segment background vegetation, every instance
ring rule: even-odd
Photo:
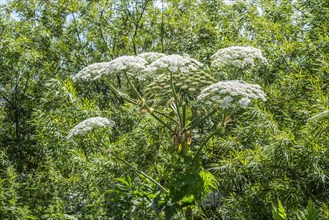
[[[328,109],[329,88],[329,2],[325,0],[257,0],[241,1],[201,0],[123,0],[119,1],[103,0],[94,1],[62,0],[10,0],[1,2],[0,15],[0,219],[182,219],[190,210],[194,219],[329,219],[328,183],[329,165],[329,116]],[[260,84],[267,95],[267,103],[257,105],[247,111],[234,113],[225,133],[213,136],[200,154],[200,162],[196,168],[187,163],[181,164],[174,154],[167,152],[172,139],[164,127],[148,114],[141,114],[137,106],[122,102],[105,87],[98,83],[77,83],[70,78],[89,64],[110,60],[123,55],[134,55],[150,51],[171,54],[186,54],[207,64],[211,61],[210,56],[220,49],[236,45],[241,46],[253,46],[262,50],[269,63],[267,69],[260,70],[245,80],[251,83]],[[100,131],[103,145],[82,141],[66,140],[69,130],[82,120],[94,116],[104,116],[116,122],[116,128],[111,131]],[[200,175],[195,176],[194,169],[201,169],[208,174],[207,184],[190,186],[194,192],[203,192],[198,199],[182,202],[185,192],[179,191],[186,183],[195,181]],[[171,189],[171,198],[152,182],[106,152],[110,144],[126,162]],[[201,137],[209,132],[212,122],[208,120],[193,138],[197,147],[200,143]],[[183,205],[188,202],[189,210]]]

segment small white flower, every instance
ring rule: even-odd
[[[148,71],[157,74],[165,72],[180,73],[194,72],[202,69],[203,65],[203,64],[195,59],[186,56],[174,55],[167,55],[160,58],[153,62],[147,67],[146,71]]]
[[[257,59],[266,64],[267,63],[266,58],[263,57],[261,50],[258,49],[253,47],[247,46],[249,47],[233,46],[235,47],[230,47],[223,49],[220,50],[211,57],[212,58],[212,62],[211,64],[213,67],[220,68],[234,67],[239,69],[243,69],[247,68],[252,67],[256,64],[253,62]]]
[[[122,71],[126,71],[127,73],[136,72],[140,71],[146,68],[147,63],[146,60],[140,57],[130,56],[121,56],[109,62],[109,72],[107,73],[118,73]]]
[[[245,108],[249,105],[252,99],[260,99],[266,102],[265,93],[261,89],[260,85],[244,83],[244,81],[234,80],[229,80],[225,81],[220,81],[216,83],[212,84],[201,91],[201,92],[197,98],[198,100],[209,99],[213,101],[222,99],[220,107],[223,108],[228,108],[234,99],[238,99],[240,107]]]
[[[90,80],[94,80],[94,78],[98,78],[98,77],[106,72],[109,68],[109,62],[102,62],[100,63],[95,63],[88,66],[84,68],[74,76],[73,77],[74,80],[82,80],[86,81]]]
[[[125,71],[129,74],[133,72],[135,73],[140,71],[146,68],[147,62],[146,60],[140,57],[130,56],[121,56],[109,62],[105,62],[92,64],[86,67],[76,74],[73,78],[75,80],[81,79],[82,80],[95,80],[102,77],[103,76],[109,74],[117,74],[123,71]]]
[[[104,126],[112,127],[114,126],[114,122],[113,121],[103,117],[92,117],[83,121],[78,124],[73,128],[70,130],[67,136],[67,139],[70,139],[72,136],[79,135],[83,134],[97,127],[106,127]]]

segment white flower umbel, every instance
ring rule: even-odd
[[[109,72],[110,73],[118,73],[124,71],[125,71],[128,73],[133,73],[137,72],[146,68],[147,62],[146,60],[140,57],[130,56],[121,56],[109,62],[110,67]]]
[[[164,56],[166,56],[166,54],[153,52],[144,52],[146,53],[142,53],[137,56],[140,57],[146,60],[149,64]]]
[[[235,80],[229,80],[225,81],[220,81],[209,86],[204,89],[200,94],[197,99],[202,100],[208,99],[212,101],[220,101],[220,108],[228,108],[233,100],[238,100],[239,105],[241,108],[245,108],[249,106],[251,99],[260,99],[266,101],[266,96],[259,85],[253,84],[249,84],[243,81]]]
[[[187,56],[173,55],[168,55],[160,58],[153,62],[147,67],[146,71],[159,74],[160,73],[169,72],[167,71],[174,73],[184,73],[195,72],[201,70],[202,70],[203,64],[195,59],[191,58]]]
[[[67,136],[67,139],[69,139],[73,136],[84,134],[89,131],[97,127],[113,127],[115,123],[113,121],[103,117],[92,117],[83,121],[78,124],[73,128],[70,130]]]
[[[218,68],[234,67],[239,69],[243,69],[248,68],[255,66],[255,60],[258,60],[263,63],[267,63],[266,58],[263,57],[261,50],[258,49],[250,46],[246,47],[238,46],[233,46],[235,47],[230,47],[223,49],[220,50],[211,57],[212,61],[211,66]]]
[[[140,57],[130,56],[121,56],[109,62],[105,62],[92,64],[88,66],[82,70],[73,77],[76,80],[80,79],[83,80],[95,80],[103,76],[104,75],[113,74],[117,74],[124,71],[128,74],[135,73],[140,71],[146,68],[147,62],[146,60]]]
[[[99,63],[95,63],[88,66],[84,68],[74,76],[73,75],[73,80],[81,80],[86,81],[93,80],[96,78],[98,78],[106,72],[107,72],[110,67],[109,62],[103,62]]]

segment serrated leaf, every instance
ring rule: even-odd
[[[274,205],[272,211],[272,216],[274,220],[283,220],[287,219],[286,211],[285,210],[280,200],[278,200],[278,207],[274,207]]]
[[[204,182],[204,191],[207,193],[212,191],[212,190],[217,188],[217,181],[215,177],[210,172],[206,171],[202,171],[199,173]]]
[[[305,211],[301,212],[301,216],[298,218],[301,220],[318,220],[319,218],[319,212],[317,208],[313,202],[311,201],[313,200],[309,200],[308,205]]]

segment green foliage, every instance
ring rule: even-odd
[[[278,200],[278,207],[273,207],[272,212],[272,216],[274,220],[283,220],[287,219],[287,215],[283,206],[280,200]]]
[[[21,198],[19,194],[19,191],[21,187],[17,179],[17,174],[13,167],[9,167],[5,170],[3,170],[3,175],[0,176],[0,217],[3,219],[33,219],[33,217],[29,208],[27,205],[22,204]]]
[[[148,0],[96,1],[31,1],[10,0],[0,4],[0,212],[0,219],[181,219],[185,218],[206,219],[328,219],[328,174],[329,154],[328,147],[329,47],[328,26],[329,6],[327,0],[308,1],[268,0],[252,1],[190,0],[152,1]],[[268,62],[267,66],[259,66],[249,71],[217,70],[208,67],[199,72],[171,75],[165,72],[154,81],[140,83],[133,76],[131,82],[143,97],[136,95],[129,82],[125,81],[120,91],[126,92],[132,97],[131,103],[114,92],[107,84],[120,85],[121,78],[114,77],[91,82],[72,81],[71,77],[89,64],[108,61],[122,55],[136,55],[143,52],[156,51],[168,54],[187,54],[207,65],[211,64],[211,55],[219,50],[230,46],[252,46],[261,49]],[[204,87],[218,80],[237,78],[262,86],[267,97],[266,104],[257,103],[246,111],[236,108],[229,111],[210,111],[211,105],[201,105],[195,98]],[[113,130],[100,129],[82,139],[67,139],[68,131],[82,120],[100,115],[116,122]],[[155,99],[152,106],[148,99]]]
[[[312,200],[309,200],[308,204],[305,210],[301,212],[301,214],[298,218],[298,219],[305,220],[312,220],[321,219],[320,216],[320,214],[314,203],[313,204]]]

